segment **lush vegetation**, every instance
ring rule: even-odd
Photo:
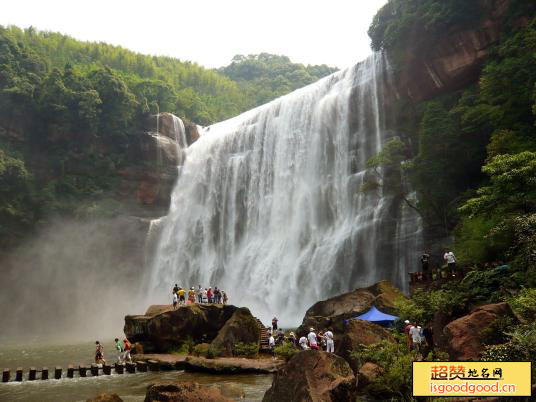
[[[40,221],[51,215],[91,216],[118,213],[123,208],[117,196],[118,172],[130,163],[139,163],[128,152],[139,141],[138,133],[146,127],[149,117],[161,111],[171,112],[186,120],[201,124],[208,124],[231,117],[247,109],[309,83],[331,72],[326,66],[304,66],[291,63],[286,57],[263,54],[258,56],[236,57],[231,65],[219,72],[206,69],[196,64],[167,57],[156,57],[138,54],[122,48],[102,43],[81,42],[62,34],[0,26],[0,158],[0,247],[11,247]]]
[[[306,66],[296,63],[292,63],[288,57],[264,53],[256,55],[236,55],[232,60],[231,64],[218,70],[222,74],[237,82],[248,100],[248,107],[254,107],[265,103],[275,98],[307,85],[333,72],[337,69],[322,65],[310,65]]]
[[[244,356],[249,358],[253,358],[256,357],[259,351],[259,345],[256,343],[247,343],[239,342],[233,346],[233,355],[236,356]]]
[[[369,161],[369,168],[383,167],[385,172],[396,172],[395,177],[407,175],[418,194],[418,201],[415,206],[424,218],[428,228],[445,237],[455,233],[455,251],[461,261],[482,266],[499,261],[510,262],[514,269],[527,273],[526,280],[532,283],[536,280],[534,269],[534,257],[530,251],[535,245],[536,186],[534,179],[536,164],[536,71],[533,66],[536,52],[536,19],[533,18],[526,27],[504,33],[502,40],[489,55],[478,82],[461,91],[444,95],[417,105],[410,105],[401,99],[399,109],[401,130],[412,133],[402,139],[395,139],[384,147],[384,151]],[[402,7],[393,19],[399,20],[404,11],[416,7],[417,15],[429,15],[426,10],[434,1],[424,1],[422,6],[417,7],[419,1],[390,1],[386,7]],[[457,1],[445,1],[442,9],[456,8]],[[381,10],[375,21],[383,15],[387,11]],[[401,194],[409,189],[400,187]],[[366,187],[374,186],[367,182]]]
[[[393,51],[398,48],[421,47],[430,48],[438,37],[446,34],[453,28],[458,30],[466,28],[477,22],[481,16],[485,14],[485,2],[458,0],[389,0],[374,17],[368,32],[371,39],[371,45],[374,50],[386,49]],[[513,0],[508,16],[512,20],[521,15],[528,15],[536,9],[533,3],[522,0]]]
[[[286,361],[290,360],[293,356],[301,351],[301,349],[298,349],[293,343],[285,341],[281,344],[275,347],[274,350],[275,355],[276,355]]]

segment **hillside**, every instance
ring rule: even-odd
[[[236,55],[232,60],[231,64],[216,71],[236,82],[246,95],[250,108],[266,103],[275,98],[312,83],[338,70],[324,65],[305,66],[297,63],[292,63],[288,57],[264,53],[256,55]]]
[[[159,112],[171,112],[186,121],[204,125],[232,117],[254,106],[280,96],[309,83],[333,71],[325,66],[301,66],[282,56],[259,55],[262,71],[248,78],[236,71],[245,69],[253,56],[236,65],[236,60],[225,70],[229,77],[195,64],[167,57],[157,57],[139,54],[120,47],[101,43],[82,42],[61,34],[14,27],[0,27],[0,183],[0,247],[12,247],[39,223],[53,216],[83,217],[110,216],[118,214],[157,215],[167,208],[166,198],[158,188],[172,186],[176,171],[173,166],[158,167],[156,158],[158,145],[144,135],[147,130],[156,131],[154,115]],[[145,210],[153,205],[130,205],[134,194],[147,188],[156,195],[159,212]],[[266,91],[257,90],[261,85]]]

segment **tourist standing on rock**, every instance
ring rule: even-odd
[[[275,339],[272,333],[269,338],[269,349],[271,354],[273,355],[276,342],[275,344]]]
[[[309,349],[307,342],[308,343],[307,337],[303,336],[299,339],[299,344],[301,348],[301,349],[305,350]]]
[[[308,338],[309,346],[312,350],[319,350],[318,344],[317,341],[317,337],[314,331],[314,328],[310,328],[310,331],[307,337]]]
[[[173,308],[176,309],[177,309],[178,298],[177,293],[174,293],[173,296]]]
[[[122,345],[118,338],[115,338],[115,348],[116,350],[118,363],[122,363],[122,351],[123,353]]]
[[[326,341],[326,351],[329,353],[334,353],[334,336],[332,331],[331,328],[327,328],[329,329],[325,332],[324,337]]]
[[[451,251],[447,251],[444,255],[444,260],[447,261],[449,271],[453,278],[454,277],[456,276],[456,259],[453,252]]]
[[[179,304],[185,304],[185,290],[181,287],[180,287],[177,293],[179,298]]]
[[[222,290],[223,304],[226,305],[228,301],[228,297],[226,292]]]
[[[191,287],[188,292],[188,298],[189,304],[194,304],[195,302],[195,292],[194,287]]]
[[[102,345],[101,345],[99,341],[96,341],[95,364],[105,364],[106,362],[104,358],[104,349]]]
[[[324,337],[324,333],[321,331],[319,331],[317,335],[318,346],[319,350],[324,350],[326,347],[326,345]]]
[[[285,336],[283,330],[280,328],[277,333],[277,344],[282,344],[284,340]]]
[[[412,339],[410,333],[410,331],[413,326],[410,322],[409,320],[405,320],[405,324],[404,331],[406,335],[407,341],[408,350],[412,350]]]
[[[203,290],[201,286],[202,285],[198,285],[197,294],[198,302],[199,304],[203,303]]]
[[[209,287],[207,293],[208,302],[209,304],[213,303],[213,292],[211,287]]]
[[[203,291],[202,295],[203,299],[203,303],[208,303],[208,291],[206,287]]]
[[[278,329],[278,320],[275,316],[272,320],[272,327],[274,331]]]
[[[219,304],[220,304],[221,300],[221,296],[220,291],[218,288],[219,287],[215,287],[214,294],[214,303]]]
[[[410,330],[409,332],[412,339],[412,345],[413,345],[412,349],[416,350],[417,354],[420,354],[421,350],[421,344],[422,340],[421,327],[419,326],[413,326]]]
[[[294,332],[290,332],[288,339],[289,342],[292,343],[292,346],[295,347],[297,346],[296,341],[297,341]]]
[[[423,277],[424,280],[433,279],[430,277],[429,279],[429,261],[430,255],[426,252],[421,255],[421,266]]]
[[[126,362],[128,358],[129,363],[130,362],[132,362],[131,354],[131,345],[129,341],[125,338],[123,342],[123,347],[124,351],[123,360]]]
[[[423,329],[422,332],[426,345],[426,349],[425,349],[423,354],[425,358],[426,358],[431,351],[433,353],[434,344],[433,339],[433,330],[432,323],[429,322]]]

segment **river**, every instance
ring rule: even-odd
[[[12,402],[16,401],[39,402],[61,402],[84,401],[102,392],[108,392],[117,393],[125,402],[144,401],[147,386],[152,383],[160,381],[193,381],[203,384],[236,384],[244,390],[246,401],[261,401],[266,390],[270,387],[272,380],[272,375],[246,375],[220,376],[176,371],[155,373],[117,374],[112,369],[112,375],[93,377],[88,373],[88,378],[78,378],[76,373],[74,379],[63,378],[59,380],[50,379],[46,381],[37,380],[31,382],[26,379],[30,367],[42,368],[48,366],[52,378],[54,374],[52,369],[56,366],[62,366],[64,378],[68,364],[77,365],[83,363],[88,364],[92,362],[94,351],[94,341],[66,345],[56,345],[33,342],[21,346],[11,342],[2,342],[0,348],[0,368],[11,368],[11,378],[14,379],[16,367],[24,368],[24,380],[21,384],[13,381],[6,383],[0,383],[0,401]],[[114,362],[113,347],[113,340],[103,341],[105,349],[105,358],[110,362]]]

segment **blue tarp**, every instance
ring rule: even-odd
[[[390,326],[398,317],[392,315],[386,314],[380,311],[373,305],[370,310],[363,314],[359,316],[351,319],[363,320],[371,322],[379,325],[386,326]]]

